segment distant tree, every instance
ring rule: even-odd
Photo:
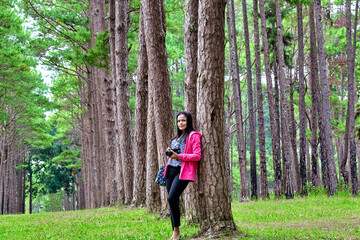
[[[244,135],[242,113],[242,106],[240,85],[239,76],[239,63],[237,46],[236,33],[234,5],[234,1],[230,0],[227,4],[227,18],[229,39],[231,64],[231,77],[233,89],[233,94],[235,109],[236,128],[237,140],[237,144],[239,155],[239,164],[241,183],[241,198],[245,200],[249,199],[248,192],[247,178],[246,167],[246,151]]]
[[[269,110],[270,114],[271,136],[274,172],[275,190],[275,197],[279,197],[281,195],[282,183],[281,179],[282,175],[281,170],[281,157],[279,127],[278,128],[277,115],[276,117],[278,111],[275,107],[275,102],[273,92],[270,61],[267,31],[266,26],[266,18],[265,11],[264,0],[259,0],[259,5],[261,21],[261,30],[263,47],[264,59],[265,70],[267,86],[267,94]]]
[[[284,56],[282,27],[281,16],[281,5],[280,0],[276,0],[276,9],[277,43],[277,55],[279,63],[279,74],[280,96],[281,118],[281,128],[282,138],[283,156],[284,166],[286,177],[285,190],[285,194],[287,198],[293,198],[294,191],[292,179],[291,174],[291,170],[292,154],[290,150],[291,145],[290,138],[290,134],[288,126],[289,114],[287,99],[287,91],[288,85],[287,81],[285,77],[285,61]]]
[[[356,85],[354,71],[355,73],[355,57],[357,24],[358,5],[358,1],[356,1],[355,21],[354,34],[354,43],[352,46],[352,37],[351,4],[351,0],[346,0],[346,26],[347,32],[346,36],[347,40],[347,63],[348,93],[348,105],[347,120],[346,124],[349,132],[347,141],[349,141],[350,145],[350,162],[351,170],[352,190],[352,194],[356,196],[358,195],[358,180],[357,176],[356,153],[356,148],[355,125],[355,116],[354,114],[355,110],[356,96],[355,98],[356,90]]]
[[[257,187],[257,179],[256,156],[256,128],[255,124],[256,124],[253,102],[254,101],[253,96],[252,76],[251,67],[251,61],[248,24],[247,14],[246,0],[242,0],[243,21],[244,29],[245,46],[246,54],[246,72],[247,90],[248,104],[249,126],[249,132],[250,138],[249,142],[250,148],[250,161],[251,183],[251,198],[258,198]]]
[[[298,59],[299,67],[299,101],[300,135],[299,144],[300,166],[300,178],[301,182],[300,187],[300,194],[306,194],[306,179],[307,181],[306,174],[306,127],[307,129],[306,120],[306,115],[305,94],[304,83],[305,79],[304,72],[304,54],[303,31],[303,20],[302,5],[301,3],[297,5],[297,14],[298,36],[298,40],[299,52],[298,56],[299,60]]]
[[[322,160],[326,161],[327,173],[328,178],[327,185],[329,195],[334,195],[337,183],[333,145],[331,127],[331,121],[330,114],[331,110],[330,108],[329,91],[329,86],[327,77],[327,73],[325,56],[324,41],[322,21],[321,2],[320,0],[315,0],[316,31],[317,35],[318,50],[319,60],[319,64],[321,87],[321,91],[323,116],[322,116],[324,124],[324,139],[326,143],[323,147],[327,157]]]
[[[25,172],[23,166],[25,163],[26,152],[28,148],[26,143],[31,143],[35,147],[43,146],[51,142],[51,138],[45,133],[49,126],[44,121],[45,116],[44,112],[51,109],[48,99],[44,96],[46,92],[46,86],[42,82],[40,75],[34,70],[37,63],[33,56],[30,34],[22,27],[23,22],[19,14],[12,1],[4,1],[0,3],[0,16],[1,20],[0,29],[0,45],[2,46],[0,50],[0,197],[0,214],[5,214],[24,213],[25,197],[24,193],[25,185]]]
[[[134,169],[137,173],[137,176],[134,180],[134,190],[133,203],[138,206],[138,205],[145,204],[146,200],[146,172],[147,166],[146,162],[147,140],[147,115],[149,110],[148,81],[148,61],[146,49],[145,35],[143,11],[140,4],[139,32],[138,57],[138,64],[136,92],[135,115],[135,128],[134,151]],[[151,141],[153,140],[151,137]]]
[[[318,160],[318,144],[319,142],[317,137],[318,125],[318,120],[320,125],[322,117],[319,113],[320,97],[319,87],[318,68],[316,41],[316,35],[314,17],[314,2],[309,7],[309,14],[310,36],[310,65],[311,87],[311,97],[312,101],[311,110],[311,121],[312,125],[311,130],[312,130],[311,141],[311,174],[312,178],[311,179],[312,187],[318,187],[320,184],[320,176]]]
[[[261,184],[261,198],[267,198],[269,197],[267,177],[266,159],[265,138],[264,119],[263,102],[263,98],[261,78],[260,45],[259,29],[258,18],[259,18],[258,13],[258,0],[253,0],[253,17],[254,25],[255,55],[255,70],[256,74],[257,96],[257,101],[258,123],[258,130],[259,146],[260,164],[261,174],[260,172]]]

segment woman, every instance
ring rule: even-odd
[[[184,111],[177,114],[176,118],[177,120],[177,136],[172,139],[170,143],[170,147],[167,150],[168,162],[165,169],[164,175],[166,178],[166,187],[168,194],[168,200],[170,208],[171,219],[173,231],[173,236],[169,239],[180,239],[180,233],[179,229],[180,223],[180,217],[179,198],[181,194],[185,189],[190,181],[194,183],[197,166],[197,162],[201,159],[201,134],[193,129],[192,117],[190,113]]]

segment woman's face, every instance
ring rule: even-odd
[[[180,130],[184,132],[185,132],[185,131],[187,127],[187,119],[185,115],[179,115],[177,119],[177,125]]]

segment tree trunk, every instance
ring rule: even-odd
[[[197,37],[198,31],[198,0],[187,0],[185,4],[185,22],[184,45],[185,51],[184,55],[185,61],[185,70],[184,93],[184,104],[185,110],[191,113],[193,120],[193,124],[196,128],[196,111],[197,93],[196,89],[197,71],[197,49],[198,41]],[[185,214],[187,222],[198,222],[200,218],[198,208],[198,194],[197,190],[198,186],[198,179],[193,183],[188,185],[184,192]]]
[[[154,103],[154,111],[152,116],[155,120],[156,141],[159,165],[165,165],[167,159],[166,158],[165,153],[169,143],[170,137],[173,132],[173,117],[172,106],[171,89],[168,69],[167,56],[165,44],[166,28],[165,12],[163,0],[158,1],[152,0],[144,0],[143,4],[145,31],[145,35],[147,50],[148,62],[152,62],[149,65],[149,85],[154,88],[148,91],[150,92],[151,90]],[[161,189],[162,210],[166,210],[167,203],[165,189]]]
[[[291,144],[290,139],[290,134],[288,126],[289,113],[287,101],[287,93],[288,83],[286,82],[285,71],[285,65],[283,45],[282,23],[281,20],[281,9],[280,0],[276,0],[276,11],[277,33],[277,55],[279,62],[279,74],[280,96],[281,120],[282,144],[284,152],[283,153],[285,174],[286,174],[287,179],[285,187],[285,192],[286,198],[293,198],[294,191],[293,184],[291,176],[291,162],[292,156],[290,148]]]
[[[260,50],[260,41],[259,32],[258,17],[259,19],[258,12],[258,0],[253,0],[253,14],[254,28],[255,50],[255,68],[256,74],[257,96],[257,100],[258,122],[258,127],[259,149],[260,160],[261,178],[261,198],[269,198],[268,186],[267,177],[266,158],[265,139],[264,119],[263,106],[263,98],[261,78],[261,73]]]
[[[31,157],[29,156],[28,164],[29,174],[29,214],[32,214],[32,205],[33,189],[32,175],[31,162]]]
[[[346,13],[347,45],[347,62],[348,92],[348,111],[347,115],[349,116],[348,120],[346,124],[349,125],[349,132],[350,154],[350,166],[351,172],[352,190],[352,194],[357,197],[358,193],[358,180],[357,176],[356,153],[356,147],[355,124],[355,112],[356,96],[355,98],[356,90],[356,85],[354,73],[355,73],[355,56],[357,24],[355,20],[354,37],[354,47],[352,47],[351,30],[351,0],[346,0]],[[357,20],[358,1],[356,1],[356,13],[355,15]]]
[[[129,98],[129,94],[127,74],[128,69],[127,66],[128,52],[127,43],[128,21],[128,1],[115,0],[115,9],[117,9],[115,20],[115,52],[116,76],[115,83],[116,87],[118,123],[118,130],[120,145],[120,151],[121,155],[125,197],[124,204],[130,204],[133,198],[133,182],[134,176],[133,153],[131,131],[131,122]]]
[[[312,125],[311,146],[311,170],[312,168],[311,174],[312,178],[311,179],[311,188],[320,186],[320,175],[318,159],[318,140],[317,136],[318,124],[318,120],[320,123],[319,106],[320,102],[319,95],[320,95],[319,88],[318,69],[317,52],[315,31],[314,14],[314,2],[309,7],[309,14],[310,36],[310,63],[311,85],[311,96],[312,100],[311,113],[312,111],[311,118]],[[318,117],[319,115],[319,121]]]
[[[246,172],[246,152],[244,136],[243,128],[242,111],[242,107],[241,94],[239,80],[239,63],[237,52],[237,47],[235,19],[234,6],[234,0],[230,0],[227,4],[227,15],[228,29],[230,49],[231,67],[231,76],[233,88],[234,103],[235,107],[235,112],[237,136],[237,144],[239,155],[239,164],[241,183],[241,200],[249,200],[248,192]]]
[[[233,220],[231,209],[231,204],[228,199],[228,185],[225,162],[224,139],[224,49],[225,32],[224,30],[225,6],[225,1],[221,0],[201,0],[199,4],[199,29],[198,39],[199,43],[198,56],[198,74],[197,88],[198,92],[197,109],[197,119],[198,125],[202,134],[202,146],[207,146],[202,148],[202,159],[199,163],[199,194],[200,214],[201,218],[200,225],[200,233],[205,234],[212,235],[216,233],[232,232],[236,230],[236,226]]]
[[[290,69],[289,71],[289,79],[290,87],[289,91],[290,103],[290,123],[289,127],[291,144],[292,154],[293,155],[292,162],[292,174],[293,178],[294,186],[296,193],[300,193],[300,170],[297,153],[296,128],[295,112],[294,105],[294,82],[297,80],[292,78],[292,74]]]
[[[95,208],[99,207],[103,204],[102,185],[102,174],[100,160],[100,156],[103,156],[100,144],[101,144],[101,136],[102,136],[100,127],[101,121],[101,105],[99,101],[102,90],[101,85],[99,86],[100,81],[99,80],[100,76],[97,67],[92,66],[90,71],[90,78],[88,82],[88,97],[89,103],[88,105],[91,129],[90,128],[91,157],[92,175],[91,173],[92,178],[91,201],[91,208]],[[95,46],[96,40],[96,36],[105,29],[104,23],[104,19],[101,19],[101,16],[105,18],[105,10],[103,10],[102,5],[96,0],[89,0],[89,15],[90,23],[91,39],[90,43],[92,47]]]
[[[277,107],[276,109],[273,95],[273,91],[271,73],[269,52],[267,32],[266,31],[266,20],[265,13],[264,0],[259,0],[259,5],[261,21],[263,51],[264,55],[265,70],[266,76],[268,101],[270,116],[271,133],[273,157],[274,172],[275,190],[275,197],[279,197],[281,194],[282,185],[281,187],[281,169],[280,144],[280,140],[278,124],[276,120],[276,112],[279,112]]]
[[[91,189],[90,184],[90,175],[89,177],[90,168],[89,164],[91,158],[89,152],[90,152],[89,135],[89,128],[90,130],[89,121],[89,114],[90,114],[88,110],[85,106],[88,101],[86,98],[85,88],[82,83],[80,77],[78,77],[79,90],[80,100],[80,106],[84,114],[82,114],[80,122],[81,134],[81,158],[82,168],[79,175],[81,176],[79,185],[80,185],[80,197],[79,209],[89,209],[91,205],[90,202]],[[87,82],[90,80],[86,81]]]
[[[311,163],[310,146],[309,147],[310,143],[310,142],[306,141],[306,169],[307,183],[311,183]]]
[[[146,153],[147,145],[146,141],[147,123],[148,95],[148,61],[147,57],[146,48],[144,28],[144,23],[142,9],[140,9],[139,29],[138,62],[136,92],[135,115],[135,127],[134,156],[135,170],[137,173],[137,177],[135,178],[134,188],[133,205],[138,206],[145,204],[146,200]]]
[[[227,106],[227,110],[225,114],[225,123],[224,134],[225,140],[224,144],[225,156],[226,169],[228,184],[228,199],[231,203],[232,200],[231,182],[230,162],[230,156],[229,158],[230,152],[230,139],[232,135],[232,125],[231,121],[232,119],[232,115],[233,95],[230,95],[229,91],[229,87],[226,92],[226,94],[231,97],[228,97]]]
[[[198,32],[198,0],[186,0],[185,7],[185,23],[184,42],[185,54],[184,52],[185,64],[185,69],[184,92],[184,106],[186,111],[190,112],[193,118],[193,121],[196,121],[196,96],[197,64],[197,50],[198,40],[197,36]],[[193,125],[196,126],[196,122],[193,122]]]
[[[357,155],[360,156],[360,140],[358,140],[357,143]],[[358,179],[360,179],[360,160],[358,160],[358,170],[359,168],[358,175]]]
[[[116,170],[116,163],[119,162],[116,146],[117,146],[116,137],[116,126],[115,122],[116,118],[116,107],[117,109],[115,82],[116,77],[115,42],[115,28],[116,30],[115,21],[115,0],[109,0],[108,4],[109,14],[109,30],[110,52],[110,64],[112,72],[110,77],[110,73],[105,80],[105,85],[106,97],[105,101],[106,117],[107,148],[106,155],[106,159],[107,163],[106,165],[107,171],[105,187],[105,206],[117,204],[119,199],[118,192],[118,185],[117,178],[113,177],[117,175]]]
[[[161,205],[160,190],[159,185],[155,184],[155,180],[157,173],[159,169],[157,148],[156,144],[157,144],[156,138],[155,127],[155,120],[153,115],[154,109],[153,96],[152,98],[153,92],[153,87],[151,86],[151,82],[149,82],[148,106],[147,115],[147,142],[146,147],[147,145],[146,158],[146,204],[148,213],[157,213],[161,211]]]
[[[5,145],[6,137],[6,132],[7,132],[3,125],[1,127],[1,133],[0,138],[1,136],[0,148],[0,152],[1,156],[0,161],[0,215],[4,214],[3,213],[3,205],[4,187],[3,189],[5,178],[4,179],[5,172],[5,161],[6,143]]]
[[[324,132],[325,137],[327,157],[326,162],[328,173],[329,179],[328,186],[329,195],[334,195],[336,188],[337,183],[336,180],[336,175],[334,154],[331,127],[331,121],[330,114],[331,110],[330,108],[329,91],[328,78],[327,80],[326,59],[324,45],[324,40],[322,28],[321,2],[322,0],[316,0],[315,3],[316,23],[319,61],[321,85],[322,106],[323,110]]]
[[[250,153],[251,189],[251,198],[257,199],[258,195],[257,190],[257,180],[256,157],[256,131],[253,101],[253,88],[252,84],[251,61],[250,50],[249,35],[247,13],[246,0],[242,0],[243,21],[244,27],[245,48],[246,50],[246,68],[247,68],[246,72],[248,100],[249,128],[249,132],[250,138],[249,142],[250,146]]]

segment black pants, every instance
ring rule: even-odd
[[[187,186],[189,182],[188,180],[180,180],[179,177],[180,171],[180,167],[176,167],[168,166],[167,172],[166,175],[166,187],[168,194],[168,200],[170,208],[171,220],[172,224],[172,228],[181,226],[180,225],[180,217],[179,198],[180,196]]]

